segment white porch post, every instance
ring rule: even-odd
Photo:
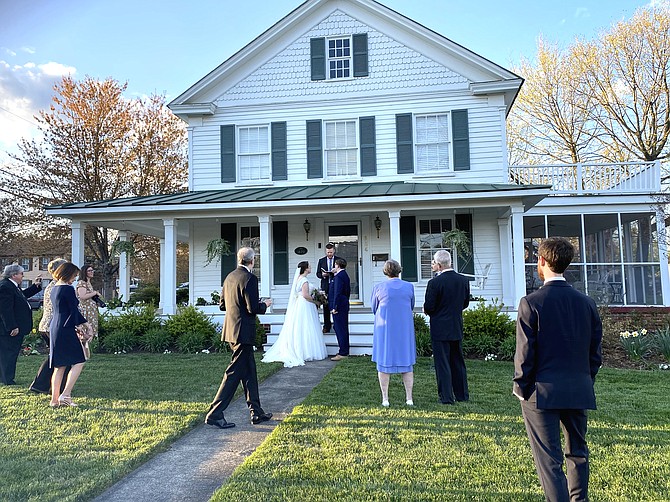
[[[163,220],[165,241],[164,246],[164,259],[161,267],[160,274],[161,278],[160,291],[163,308],[163,314],[174,314],[176,311],[176,265],[177,221],[173,218],[167,218]]]
[[[502,301],[504,305],[508,306],[517,307],[518,301],[515,305],[515,290],[514,286],[515,282],[514,272],[514,268],[509,265],[513,263],[512,254],[512,238],[509,217],[497,219],[498,224],[500,248],[501,264],[502,268],[501,272],[502,280]]]
[[[261,264],[260,271],[260,297],[271,297],[270,291],[271,291],[272,264],[271,255],[271,238],[270,225],[271,219],[269,215],[259,215],[258,218],[260,226],[260,260]]]
[[[130,291],[130,270],[128,266],[128,260],[127,253],[123,252],[119,254],[119,268],[118,272],[119,276],[119,284],[118,293],[120,298],[125,302],[129,301]],[[128,241],[128,231],[119,231],[119,241],[124,242]]]
[[[660,271],[662,290],[663,306],[670,306],[670,280],[668,264],[668,246],[665,225],[665,214],[661,209],[657,209],[656,214],[656,218],[657,236],[659,249],[660,267]]]
[[[390,254],[389,258],[393,259],[399,262],[401,261],[401,253],[400,230],[400,211],[388,211],[390,228],[389,227],[390,243]]]
[[[84,235],[86,224],[80,221],[72,220],[71,225],[72,238],[71,259],[72,262],[79,267],[83,266],[85,261],[84,246],[85,242]]]
[[[159,287],[160,291],[159,302],[159,309],[163,310],[164,306],[164,284],[163,275],[165,268],[165,238],[159,238]]]
[[[525,281],[524,258],[523,212],[523,207],[511,207],[512,233],[512,247],[513,259],[514,281],[514,300],[513,307],[517,308],[520,300],[526,293]]]

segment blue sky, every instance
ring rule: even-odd
[[[128,83],[127,96],[142,96],[154,93],[165,94],[170,101],[303,2],[299,0],[193,0],[189,2],[168,0],[0,0],[0,162],[8,159],[4,151],[14,151],[18,139],[35,135],[33,114],[49,106],[53,83],[68,73],[79,79],[87,75],[101,79],[108,77]],[[511,0],[505,3],[498,0],[381,0],[385,5],[489,59],[505,67],[511,67],[523,57],[533,58],[538,37],[564,45],[579,37],[591,39],[617,21],[630,18],[639,7],[668,0]]]

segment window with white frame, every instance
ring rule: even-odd
[[[46,270],[48,269],[48,265],[50,261],[51,260],[47,257],[42,257],[41,260],[41,270]]]
[[[450,148],[449,117],[447,113],[439,114],[416,115],[415,119],[416,173],[434,174],[437,172],[445,172],[451,170],[450,161]]]
[[[31,259],[29,258],[22,258],[21,261],[20,265],[27,271],[31,270]]]
[[[419,220],[419,237],[420,259],[421,279],[428,280],[433,277],[431,265],[434,254],[439,250],[444,249],[451,250],[445,247],[443,241],[443,233],[452,230],[452,221],[449,219],[433,219],[429,220]]]
[[[256,126],[240,126],[238,129],[238,150],[239,180],[243,183],[250,183],[271,180],[271,159],[269,125],[258,125]]]
[[[351,37],[342,37],[328,40],[328,78],[332,79],[347,78],[351,77],[352,60]]]
[[[325,122],[325,159],[327,176],[331,178],[342,177],[349,177],[358,175],[358,145],[357,120],[349,120],[347,121],[337,121]]]

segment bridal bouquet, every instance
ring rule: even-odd
[[[315,288],[311,291],[311,296],[317,305],[317,308],[326,303],[326,297],[324,292]]]

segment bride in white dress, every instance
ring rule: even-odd
[[[303,366],[305,361],[319,360],[327,358],[327,352],[318,315],[317,305],[311,296],[311,292],[314,288],[309,284],[307,277],[311,272],[311,268],[307,260],[299,263],[294,275],[285,320],[276,342],[267,350],[261,362],[283,362],[285,367]]]

